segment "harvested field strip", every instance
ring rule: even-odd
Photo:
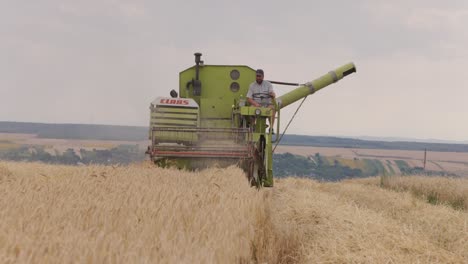
[[[386,160],[386,167],[388,168],[388,172],[390,175],[394,175],[395,173],[395,171],[392,164],[389,160]]]

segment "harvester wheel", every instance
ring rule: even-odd
[[[258,170],[258,165],[254,162],[253,174],[254,184],[257,188],[259,188],[261,183],[260,180]]]
[[[258,166],[255,161],[250,161],[248,167],[249,165],[248,172],[248,178],[249,182],[252,187],[254,186],[258,188],[260,187],[260,182],[258,170],[259,169]]]

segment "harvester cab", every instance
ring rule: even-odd
[[[150,121],[149,138],[151,142],[147,152],[155,164],[161,167],[174,167],[189,169],[198,169],[213,166],[223,166],[238,165],[245,171],[248,179],[253,186],[273,187],[272,145],[279,140],[278,134],[273,135],[267,124],[272,124],[273,114],[273,109],[265,105],[258,107],[248,105],[246,98],[249,86],[255,79],[256,71],[248,66],[240,65],[205,65],[201,59],[201,53],[195,53],[195,65],[179,73],[179,92],[172,90],[169,97],[158,97],[150,105]],[[302,85],[295,89],[273,100],[276,113],[275,131],[280,132],[280,109],[285,107],[331,84],[356,71],[354,64],[349,63],[332,71],[313,81]],[[254,95],[266,98],[270,95]]]

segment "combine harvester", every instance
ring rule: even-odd
[[[189,169],[205,168],[216,164],[220,166],[238,165],[246,172],[248,179],[253,186],[273,187],[273,172],[272,167],[273,145],[280,141],[279,133],[273,134],[267,124],[267,118],[271,122],[273,111],[268,106],[256,107],[247,105],[245,96],[251,83],[255,81],[256,71],[248,66],[240,65],[205,65],[201,59],[201,53],[195,53],[195,65],[179,73],[179,92],[172,90],[169,97],[159,97],[150,104],[150,123],[149,138],[152,144],[148,148],[147,152],[155,164],[161,167],[168,167],[172,166]],[[299,87],[273,100],[276,110],[276,132],[280,131],[281,109],[297,101],[306,97],[356,71],[354,64],[350,63],[333,70],[313,81],[301,85],[295,84]],[[253,97],[268,98],[270,94],[254,94]],[[270,81],[273,83],[288,84]]]

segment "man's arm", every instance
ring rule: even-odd
[[[269,82],[268,92],[269,90],[269,94],[273,100],[274,98],[275,100],[276,95],[273,89],[273,85],[270,83]]]
[[[259,107],[261,105],[255,101],[251,98],[247,97],[247,100],[251,106]]]

